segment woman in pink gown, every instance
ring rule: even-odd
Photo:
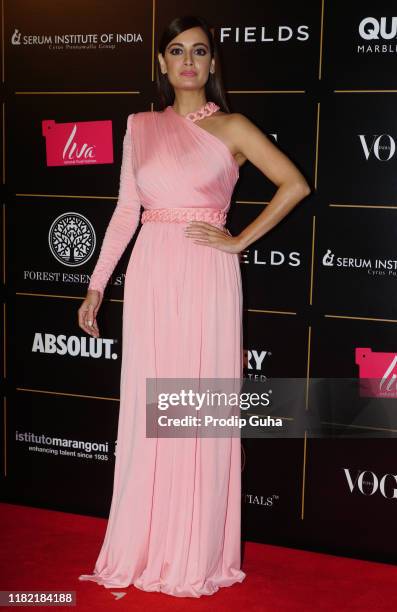
[[[146,437],[146,378],[237,379],[242,378],[242,292],[239,257],[242,244],[224,228],[232,194],[239,175],[239,164],[224,140],[202,126],[213,114],[225,115],[214,101],[205,101],[204,85],[214,67],[211,34],[203,21],[192,18],[179,21],[179,32],[171,40],[175,48],[184,49],[183,57],[169,60],[175,65],[196,71],[196,75],[181,75],[182,86],[174,92],[192,111],[183,115],[170,103],[160,112],[139,112],[128,116],[124,142],[118,202],[106,232],[99,257],[90,281],[88,295],[79,311],[80,326],[93,336],[99,335],[96,317],[108,279],[141,220],[142,224],[129,261],[125,278],[123,313],[123,343],[118,430],[113,495],[105,537],[92,574],[82,574],[79,580],[91,580],[108,588],[133,586],[146,591],[157,591],[180,597],[201,597],[245,579],[240,557],[241,461],[239,437]],[[190,235],[185,230],[190,220],[198,222]],[[196,52],[200,47],[212,50],[206,57]],[[246,244],[254,240],[246,233]]]

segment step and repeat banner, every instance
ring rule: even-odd
[[[316,414],[317,436],[309,425],[292,437],[242,438],[243,539],[397,562],[397,537],[391,528],[397,507],[396,416],[397,308],[397,242],[396,101],[397,12],[391,2],[294,1],[196,2],[189,0],[96,1],[2,0],[2,217],[3,344],[2,387],[3,394],[1,496],[3,501],[105,517],[111,502],[117,428],[122,339],[121,334],[124,276],[138,230],[111,277],[99,315],[101,339],[90,338],[78,327],[77,316],[109,221],[116,204],[126,117],[131,113],[160,109],[155,86],[156,45],[163,28],[176,16],[199,13],[213,25],[231,110],[246,115],[296,164],[311,185],[312,193],[269,233],[240,254],[244,290],[244,378],[261,383],[272,377],[294,378],[306,382],[302,421]],[[227,224],[232,233],[238,233],[265,208],[277,188],[249,161],[241,168]],[[313,381],[323,381],[320,393],[314,393]]]

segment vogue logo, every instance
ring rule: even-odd
[[[32,347],[32,352],[48,354],[67,355],[73,357],[85,357],[97,359],[103,358],[115,360],[119,359],[117,353],[112,352],[113,345],[118,341],[110,338],[96,338],[84,336],[80,337],[76,336],[67,336],[63,334],[57,335],[49,333],[43,333],[37,332],[34,336]]]
[[[389,161],[394,156],[396,149],[396,144],[394,139],[390,134],[373,135],[371,141],[367,142],[366,136],[363,134],[358,134],[367,162],[371,155],[380,161]]]
[[[359,348],[357,347],[355,351],[355,363],[359,366],[360,392],[360,397],[368,397],[397,398],[397,353],[374,352],[369,348]]]
[[[385,474],[379,479],[377,475],[374,472],[366,470],[362,471],[358,470],[354,480],[353,479],[348,468],[343,468],[347,481],[350,493],[354,493],[355,490],[366,496],[371,496],[379,491],[381,495],[387,499],[397,499],[397,489],[395,486],[397,483],[397,475],[393,474]],[[385,490],[387,485],[388,492]]]
[[[253,26],[221,27],[219,39],[221,43],[227,42],[236,43],[255,43],[278,42],[286,42],[291,40],[306,41],[309,39],[309,25],[299,25],[295,30],[289,26],[285,25],[273,26],[275,27],[261,26]]]
[[[47,166],[63,166],[91,164],[100,164],[113,163],[112,120],[79,122],[56,124],[54,120],[42,120],[42,134],[46,140],[46,158]]]

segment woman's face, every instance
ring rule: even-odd
[[[171,40],[165,49],[164,56],[160,53],[158,55],[161,71],[167,73],[170,84],[177,89],[198,89],[204,87],[208,79],[209,70],[214,71],[215,67],[215,60],[211,58],[209,44],[206,34],[200,27],[195,27],[184,31]]]

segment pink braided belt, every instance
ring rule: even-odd
[[[181,207],[177,208],[161,208],[144,210],[141,216],[141,224],[149,221],[172,222],[181,223],[195,220],[208,222],[213,224],[224,225],[226,221],[227,214],[224,210],[212,208],[188,207]]]

